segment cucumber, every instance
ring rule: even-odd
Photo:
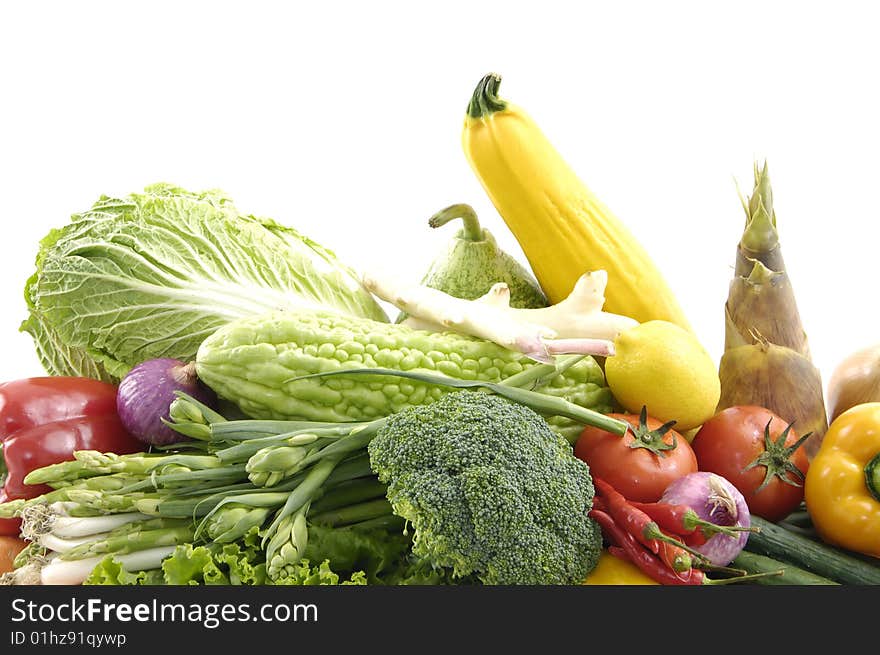
[[[783,575],[772,575],[755,578],[754,583],[765,585],[839,585],[840,583],[798,567],[788,562],[784,562],[773,558],[744,550],[733,560],[731,566],[744,570],[748,574],[771,573],[782,569]]]
[[[840,549],[793,532],[781,526],[752,514],[751,525],[757,527],[760,531],[750,533],[745,547],[746,551],[787,562],[812,573],[842,584],[859,585],[880,585],[880,560],[874,563]]]

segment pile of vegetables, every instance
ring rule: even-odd
[[[601,479],[595,479],[599,494],[590,515],[598,521],[611,554],[636,566],[641,572],[660,584],[683,585],[725,584],[750,580],[765,574],[752,575],[725,567],[744,549],[750,524],[750,515],[744,499],[737,489],[722,477],[709,473],[695,472],[676,479],[656,502],[644,503],[629,500],[611,485]],[[706,570],[734,574],[727,577],[708,577]]]
[[[615,430],[616,421],[566,401],[516,387],[488,386],[489,393],[453,392],[428,405],[415,405],[371,422],[346,423],[241,419],[229,421],[206,405],[178,390],[167,425],[193,440],[176,443],[174,452],[118,455],[90,450],[75,451],[74,459],[34,469],[26,478],[27,483],[49,485],[50,492],[1,506],[0,513],[23,516],[22,533],[31,540],[26,574],[38,573],[43,583],[83,583],[95,566],[151,570],[166,568],[166,560],[201,539],[246,549],[259,536],[260,552],[261,581],[270,584],[298,583],[305,565],[340,566],[320,545],[310,548],[313,530],[336,529],[354,535],[348,540],[396,544],[398,566],[449,580],[475,580],[491,584],[572,584],[581,581],[593,567],[601,549],[598,527],[588,518],[594,492],[588,466],[571,455],[571,447],[536,411],[550,409]],[[372,565],[349,573],[367,575]],[[401,546],[406,523],[412,532]],[[427,377],[438,385],[445,384],[443,377]]]
[[[452,204],[429,217],[431,230],[460,220],[460,227],[418,280],[355,271],[294,228],[243,213],[220,191],[193,192],[161,183],[123,198],[104,197],[41,240],[33,275],[25,283],[28,316],[20,328],[30,334],[47,376],[0,383],[0,436],[5,466],[0,505],[4,584],[201,584],[269,585],[880,584],[880,359],[876,345],[854,352],[833,374],[824,396],[783,260],[767,167],[757,167],[725,305],[725,351],[719,363],[712,360],[646,248],[579,178],[524,111],[499,96],[499,75],[481,78],[468,105],[462,136],[466,159],[528,260],[527,267],[502,250],[467,203]],[[381,303],[399,311],[391,321]]]

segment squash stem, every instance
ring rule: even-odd
[[[429,220],[429,226],[433,228],[437,228],[444,225],[452,220],[461,219],[463,224],[462,238],[468,241],[475,242],[485,241],[485,239],[483,231],[476,214],[472,207],[466,204],[454,204],[434,214]]]
[[[497,95],[501,80],[501,76],[496,73],[489,73],[482,78],[476,87],[468,106],[468,115],[472,118],[481,118],[489,115],[497,111],[501,111],[507,107],[506,101],[501,100]]]

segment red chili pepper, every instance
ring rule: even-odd
[[[686,545],[691,548],[696,548],[704,544],[709,540],[703,530],[695,530],[689,534],[683,535],[682,538]]]
[[[680,574],[674,575],[670,577],[664,574],[657,579],[640,566],[639,568],[657,582],[666,585],[692,585],[711,584],[714,582],[709,581],[702,570],[694,568]],[[626,549],[618,546],[609,546],[608,549],[611,554],[621,559],[635,563]]]
[[[665,564],[660,558],[641,545],[632,534],[617,524],[609,513],[594,509],[590,512],[589,516],[598,522],[606,539],[610,542],[609,551],[615,552],[612,548],[617,547],[623,551],[628,559],[647,575],[657,582],[664,585],[675,585],[702,584],[696,580],[699,576],[692,573],[696,571],[702,573],[699,569],[692,568],[682,573],[675,571]]]
[[[680,573],[689,570],[693,568],[693,559],[689,552],[683,547],[669,541],[661,540],[659,543],[659,555],[662,561],[673,570]]]
[[[694,519],[699,519],[694,509],[686,505],[657,502],[649,503],[630,501],[633,505],[647,514],[663,529],[682,535],[691,534],[697,525]]]
[[[624,496],[617,491],[612,485],[594,476],[593,481],[595,487],[607,505],[607,511],[616,523],[633,536],[644,546],[656,555],[659,551],[659,545],[656,539],[648,538],[647,533],[651,520],[649,516],[629,503]]]
[[[677,585],[724,585],[749,581],[760,578],[772,576],[779,576],[784,574],[784,569],[744,575],[739,575],[728,578],[712,579],[707,577],[706,573],[701,569],[694,568],[677,575],[673,574],[672,577],[664,576],[664,580],[653,578],[662,584]],[[611,544],[608,548],[609,553],[620,558],[634,563],[647,574],[651,576],[650,572],[641,566],[633,556],[629,549]],[[640,548],[642,552],[650,556],[646,549]]]
[[[632,534],[643,545],[655,554],[659,555],[662,561],[673,570],[677,572],[688,571],[693,565],[693,558],[679,538],[666,534],[648,514],[640,510],[636,504],[629,501],[608,483],[603,480],[594,477],[594,484],[599,494],[600,504],[607,505],[607,511],[618,525]]]
[[[737,532],[750,529],[739,526],[723,526],[700,518],[694,509],[688,505],[659,502],[647,503],[635,501],[627,501],[635,507],[641,510],[657,523],[662,530],[686,537],[693,537],[693,544],[687,539],[682,540],[691,545],[699,545],[715,534],[724,533],[734,537]]]

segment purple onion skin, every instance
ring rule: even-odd
[[[687,505],[692,508],[701,519],[720,525],[729,526],[751,527],[750,513],[744,497],[732,483],[722,476],[708,472],[698,471],[684,476],[672,482],[665,490],[659,502]],[[728,566],[744,548],[748,538],[748,531],[737,532],[736,537],[723,534],[715,534],[704,543],[694,548],[716,566]]]
[[[162,422],[163,418],[168,421],[170,405],[176,398],[174,391],[182,391],[214,409],[217,402],[216,394],[199,381],[195,373],[194,364],[187,364],[174,358],[155,358],[134,366],[119,383],[117,394],[117,412],[125,428],[136,438],[148,445],[165,445],[187,440],[187,437],[173,430]]]

